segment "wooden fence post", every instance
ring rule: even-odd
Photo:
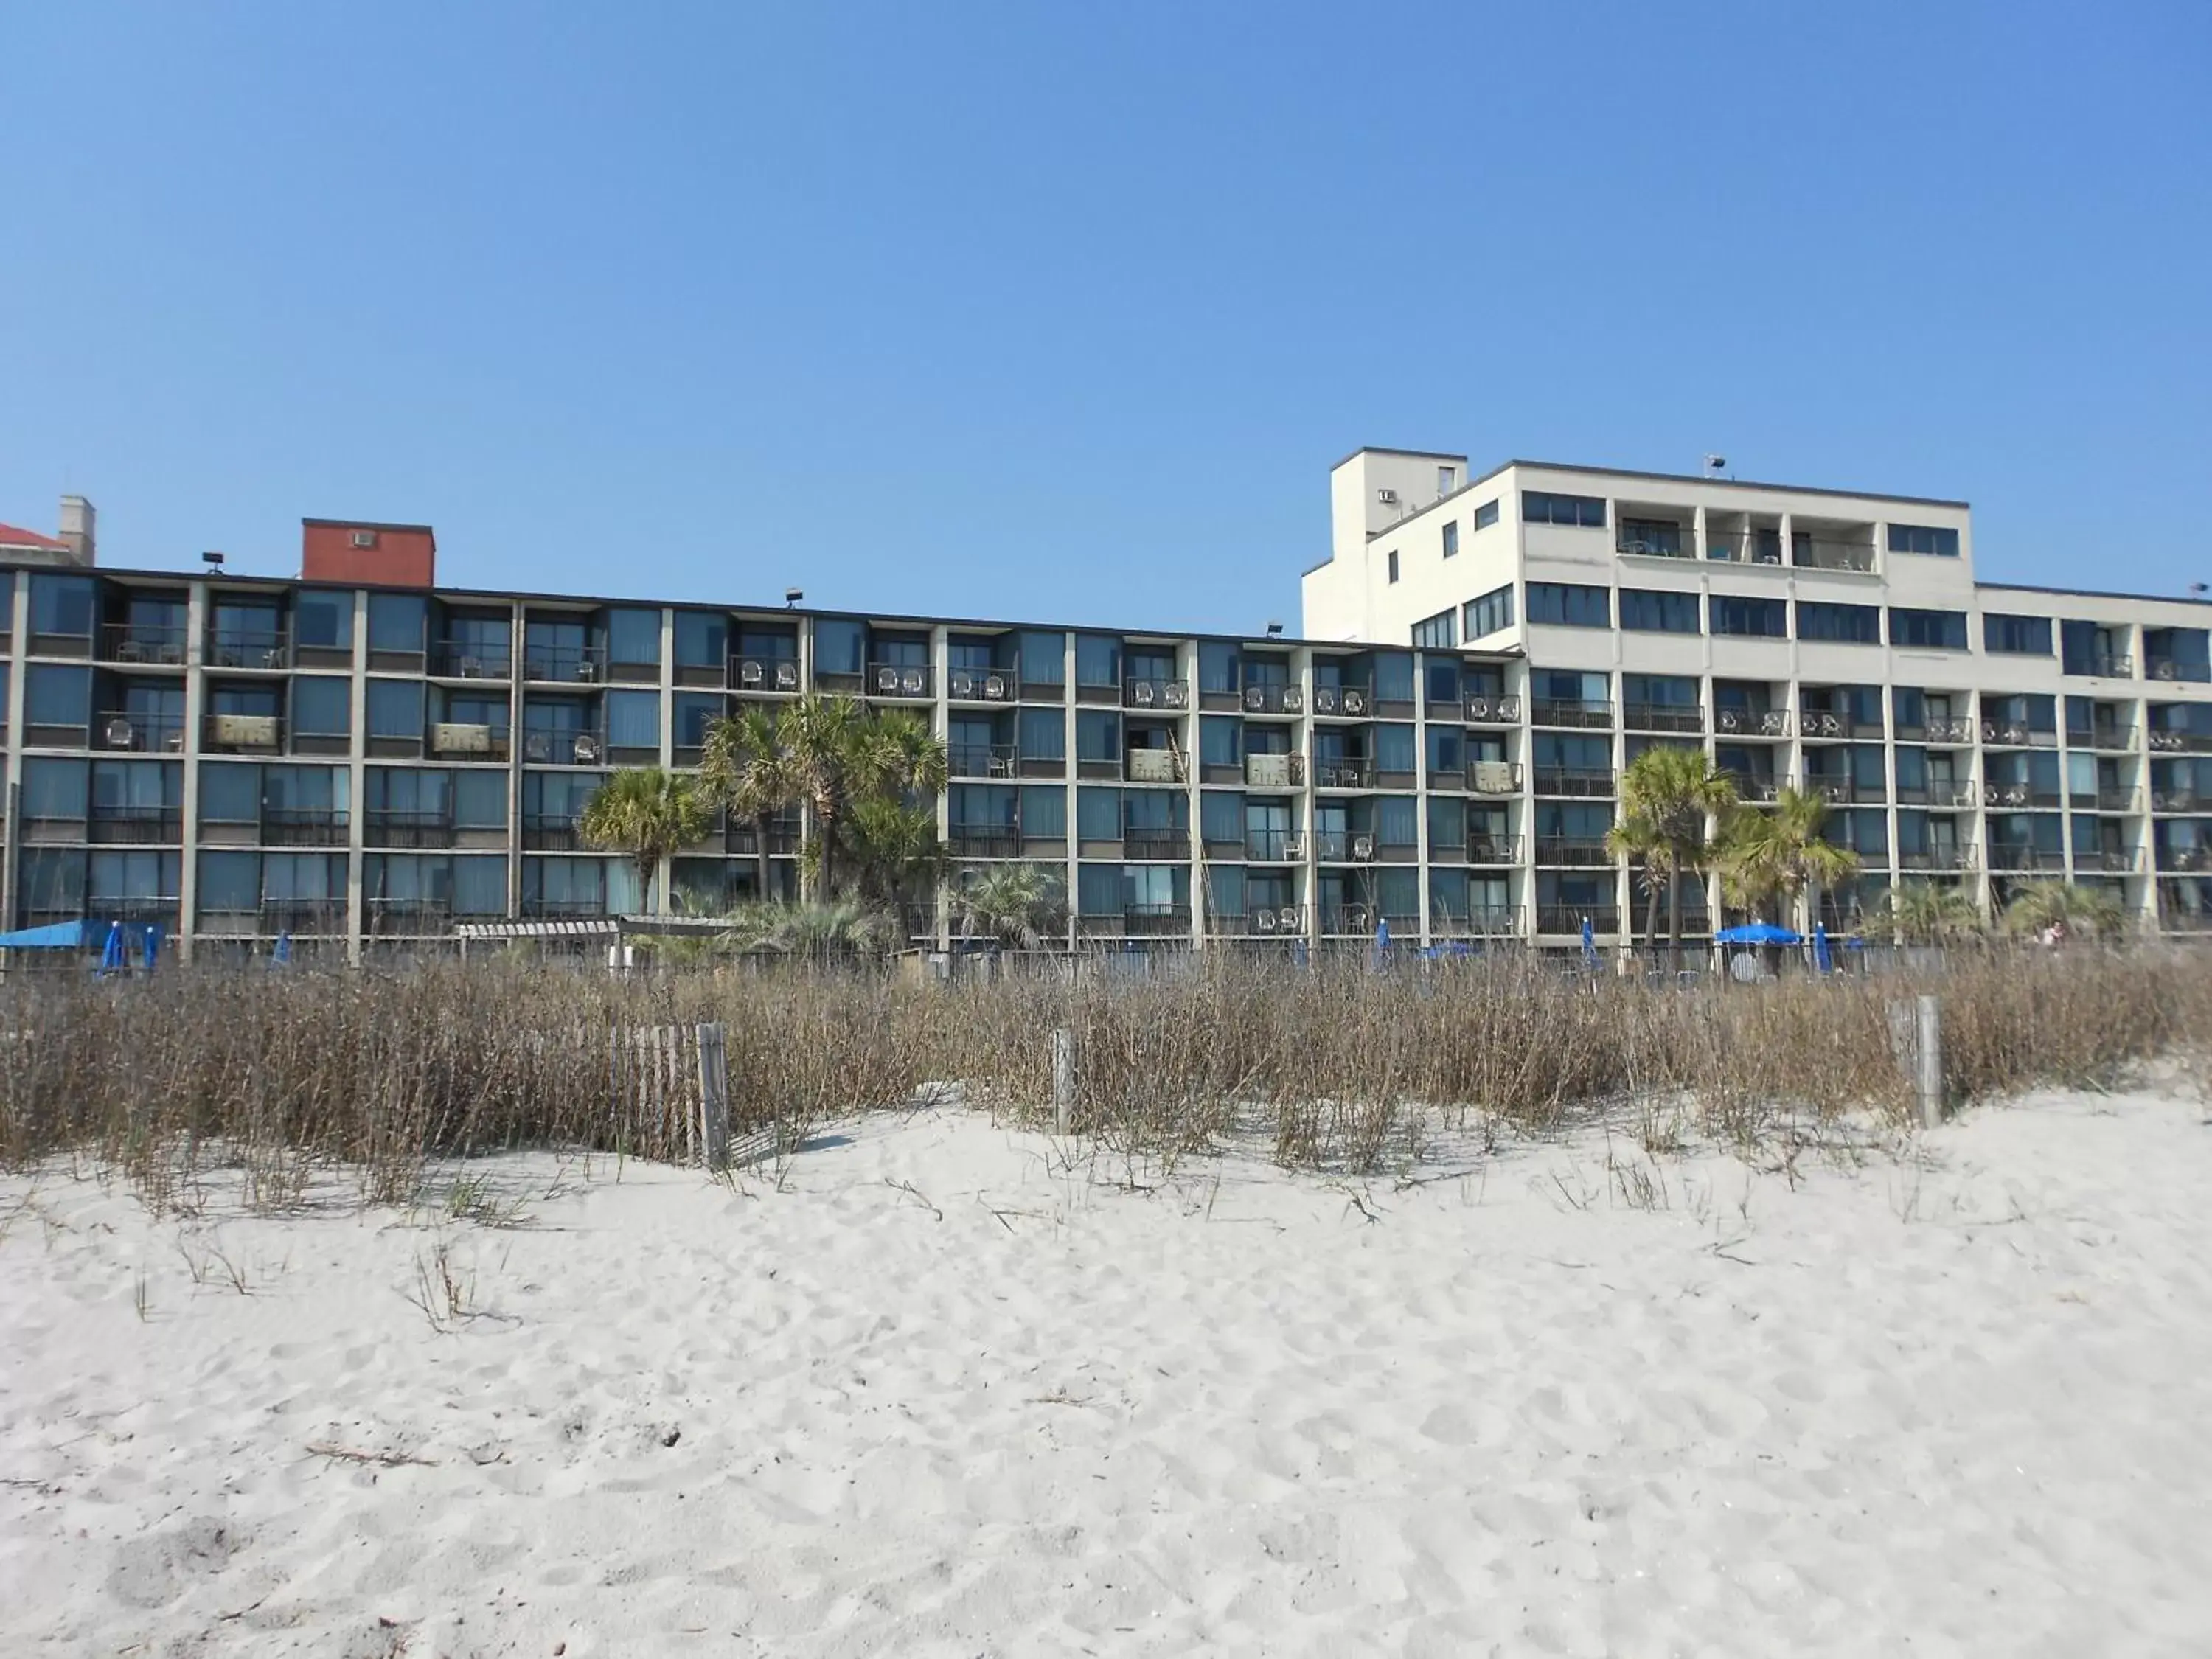
[[[1936,996],[1923,994],[1917,999],[1917,1085],[1922,1125],[1925,1127],[1936,1127],[1942,1122],[1944,1106],[1940,1009]]]
[[[1064,1136],[1070,1132],[1075,1088],[1075,1053],[1074,1035],[1069,1028],[1054,1028],[1052,1036],[1053,1075],[1053,1098],[1055,1133]]]
[[[700,1097],[700,1141],[706,1167],[712,1172],[725,1169],[729,1163],[729,1123],[727,1091],[726,1027],[719,1022],[699,1024],[697,1030]]]

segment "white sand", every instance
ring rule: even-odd
[[[1339,1188],[1237,1161],[1139,1195],[1053,1169],[1047,1143],[951,1110],[864,1124],[743,1195],[682,1171],[604,1164],[515,1231],[342,1213],[177,1225],[64,1174],[0,1182],[0,1627],[13,1654],[612,1655],[1499,1654],[2203,1655],[2212,1644],[2212,1134],[2194,1104],[2039,1098],[1931,1136],[1929,1169],[1808,1170],[1799,1188],[1712,1156],[1662,1161],[1666,1208],[1636,1209],[1608,1190],[1601,1143],[1509,1147],[1480,1172],[1410,1189],[1367,1182],[1368,1221]],[[441,1237],[485,1316],[440,1335],[407,1296]],[[553,1178],[542,1158],[478,1165],[512,1193]],[[425,1460],[374,1468],[311,1454],[321,1444]]]

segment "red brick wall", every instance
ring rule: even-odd
[[[366,584],[428,587],[434,585],[435,536],[428,528],[404,528],[335,523],[306,523],[302,530],[302,576],[307,580],[343,584]],[[359,549],[352,544],[356,530],[369,530],[376,538],[375,546]]]

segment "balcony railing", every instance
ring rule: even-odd
[[[1019,687],[1019,668],[1018,664],[983,668],[953,667],[948,671],[948,696],[951,701],[967,702],[1000,702],[1014,701]]]
[[[2155,752],[2212,753],[2212,733],[2185,730],[2153,728],[2149,733],[2149,748]]]
[[[1602,840],[1539,836],[1536,841],[1536,863],[1540,866],[1608,866],[1616,862]]]
[[[802,838],[800,829],[796,823],[771,821],[768,829],[768,852],[772,856],[792,855],[799,851]],[[732,823],[726,830],[724,838],[725,850],[732,856],[758,857],[758,836],[753,825],[747,823]]]
[[[949,826],[947,836],[949,850],[958,858],[1012,858],[1020,855],[1022,834],[1017,826],[1004,824],[978,824],[957,823]]]
[[[1675,526],[1657,522],[1632,530],[1624,525],[1616,534],[1616,550],[1620,555],[1657,558],[1694,560],[1697,556],[1694,526],[1687,525]]]
[[[264,900],[258,913],[259,928],[264,937],[288,934],[312,936],[344,936],[350,931],[347,906],[343,900]]]
[[[2212,933],[2212,909],[2196,909],[2161,905],[2158,922],[2161,931],[2183,933]]]
[[[2003,719],[1984,719],[1980,724],[1981,742],[1986,746],[2010,747],[2056,746],[2057,740],[2056,730],[2038,730],[2025,721]]]
[[[1721,769],[1722,773],[1732,784],[1740,800],[1749,802],[1772,802],[1778,798],[1778,781],[1771,774],[1753,774],[1730,768]]]
[[[1630,703],[1624,705],[1624,726],[1626,730],[1660,732],[1703,733],[1705,727],[1705,713],[1698,706],[1644,703]]]
[[[291,653],[289,637],[282,630],[224,630],[210,634],[205,652],[206,665],[215,668],[255,670],[283,670],[289,667]]]
[[[1318,912],[1319,931],[1323,936],[1367,938],[1374,936],[1379,915],[1374,907],[1363,903],[1352,902],[1321,906]]]
[[[94,893],[88,896],[84,903],[84,918],[100,924],[113,922],[161,924],[167,931],[175,931],[181,909],[181,901],[177,896],[103,895]]]
[[[2090,872],[2127,873],[2141,869],[2140,849],[2130,848],[2077,848],[2073,854],[2076,871]]]
[[[94,843],[118,844],[160,844],[181,842],[182,813],[178,808],[158,805],[93,805],[86,820],[88,839]]]
[[[434,756],[458,761],[505,761],[509,756],[509,732],[506,728],[473,722],[438,722],[428,727],[428,748]]]
[[[582,847],[579,817],[570,814],[526,814],[522,820],[523,849],[529,851],[558,852],[580,850]]]
[[[2188,683],[2203,683],[2212,680],[2212,667],[2203,662],[2150,654],[2146,660],[2147,677],[2154,680]]]
[[[1079,915],[1076,921],[1078,933],[1091,937],[1161,937],[1188,936],[1191,928],[1191,910],[1188,904],[1161,903],[1134,906],[1118,912]]]
[[[124,665],[181,666],[185,661],[190,631],[182,625],[169,626],[125,622],[103,624],[99,637],[99,654],[101,660]]]
[[[2118,751],[2131,751],[2136,747],[2136,728],[2133,726],[2107,725],[2087,729],[2069,729],[2067,743],[2070,747]]]
[[[1018,746],[1012,742],[955,744],[947,749],[949,775],[957,778],[1011,779],[1018,775]]]
[[[1243,912],[1208,912],[1208,930],[1223,935],[1303,938],[1305,929],[1304,907],[1287,905],[1284,906],[1254,906]]]
[[[1366,788],[1375,787],[1376,769],[1372,761],[1363,759],[1316,760],[1313,769],[1316,787],[1328,790]]]
[[[1801,711],[1798,722],[1800,734],[1808,740],[1842,741],[1862,738],[1878,738],[1883,734],[1880,721],[1862,721],[1845,713],[1808,708]]]
[[[449,813],[434,811],[370,811],[366,814],[364,845],[380,848],[447,848],[454,842],[454,824]]]
[[[727,684],[730,689],[753,693],[796,694],[801,690],[799,662],[793,658],[732,655],[728,659]]]
[[[1945,845],[1916,849],[1900,849],[1896,859],[1899,869],[1941,872],[1966,871],[1977,867],[1977,850],[1971,846]]]
[[[1432,907],[1430,926],[1431,936],[1438,939],[1518,938],[1522,929],[1522,909],[1516,906],[1477,907],[1468,914],[1457,914],[1439,907]]]
[[[428,672],[434,676],[473,679],[506,680],[512,677],[512,649],[507,642],[445,641],[433,642],[428,659]]]
[[[2131,787],[2100,786],[2090,792],[2069,792],[2069,803],[2077,810],[2085,809],[2107,813],[2131,813],[2140,810],[2140,792]]]
[[[203,725],[202,748],[214,751],[270,753],[282,750],[284,725],[281,716],[266,714],[216,714],[207,716]]]
[[[1342,862],[1364,863],[1371,861],[1376,854],[1377,842],[1373,832],[1366,830],[1322,830],[1314,836],[1316,855],[1322,862]]]
[[[537,764],[599,766],[606,763],[607,746],[604,732],[599,728],[526,730],[522,736],[523,757],[527,763]]]
[[[2064,665],[2063,671],[2067,675],[2095,678],[2133,678],[2134,664],[2131,653],[2094,653],[2084,657],[2074,659]]]
[[[2013,843],[1994,842],[1986,849],[1989,868],[1994,872],[2062,870],[2066,866],[2063,851]]]
[[[568,646],[534,645],[525,642],[524,671],[526,680],[550,684],[599,684],[605,679],[606,652],[602,645]]]
[[[1124,856],[1133,859],[1188,859],[1192,838],[1188,827],[1159,826],[1125,824],[1121,836]]]
[[[1472,724],[1517,724],[1521,719],[1522,700],[1518,695],[1489,696],[1470,693],[1464,698],[1464,716],[1467,722]]]
[[[1126,708],[1173,712],[1182,711],[1189,707],[1189,690],[1188,683],[1179,678],[1140,678],[1126,679],[1123,684],[1123,703]]]
[[[1314,693],[1314,714],[1322,717],[1364,719],[1371,715],[1375,707],[1375,698],[1371,684],[1340,683],[1334,685],[1317,685]]]
[[[2198,845],[2187,847],[2164,846],[2157,848],[2157,866],[2160,872],[2202,872],[2212,870],[2212,847]]]
[[[1549,768],[1539,766],[1534,771],[1534,793],[1540,796],[1557,796],[1586,798],[1611,798],[1614,793],[1614,774],[1609,769],[1568,768]]]
[[[520,908],[522,917],[533,920],[596,919],[604,917],[609,914],[604,896],[554,897],[541,895],[524,897]]]
[[[866,672],[866,692],[871,697],[908,701],[927,701],[933,696],[933,672],[926,665],[870,662]]]
[[[115,712],[99,715],[91,727],[93,747],[110,750],[178,754],[184,749],[185,723],[182,714]]]
[[[2212,796],[2201,797],[2193,788],[2161,788],[2153,787],[2150,795],[2151,810],[2155,813],[2179,812],[2185,813],[2197,811],[2203,804],[2212,804]]]
[[[2001,810],[2025,810],[2036,804],[2036,792],[2026,781],[1985,781],[1981,789],[1981,804],[1985,807]]]
[[[1612,729],[1613,710],[1610,702],[1582,700],[1536,699],[1531,711],[1534,726],[1577,729]]]
[[[1464,850],[1465,861],[1470,865],[1490,866],[1518,865],[1521,856],[1521,840],[1516,836],[1492,836],[1470,834]]]
[[[1286,789],[1303,787],[1306,775],[1305,758],[1303,755],[1285,753],[1256,753],[1247,755],[1243,763],[1245,781],[1249,787]]]
[[[364,900],[364,931],[376,936],[431,936],[447,933],[453,919],[450,902],[433,899],[374,897]]]
[[[1863,799],[1879,802],[1886,799],[1882,785],[1861,786],[1850,778],[1822,774],[1807,774],[1797,786],[1804,793],[1816,794],[1831,804],[1850,804]]]
[[[1976,737],[1976,723],[1966,716],[1934,716],[1926,718],[1917,727],[1901,723],[1898,734],[1900,740],[1923,742],[1932,746],[1972,745]]]
[[[1618,933],[1620,914],[1616,906],[1581,906],[1558,904],[1540,904],[1537,908],[1537,931],[1543,934],[1578,934],[1587,919],[1595,935],[1601,936]]]
[[[1466,787],[1474,793],[1488,796],[1514,795],[1521,792],[1522,781],[1522,771],[1520,763],[1501,760],[1484,759],[1468,763],[1466,769]]]
[[[1870,544],[1800,538],[1794,538],[1791,563],[1800,568],[1866,573],[1875,570],[1875,550]]]
[[[1304,711],[1306,700],[1304,687],[1291,684],[1255,684],[1243,686],[1241,695],[1244,712],[1249,714],[1302,714]],[[1333,691],[1334,688],[1317,688],[1316,699],[1317,708],[1322,691]]]
[[[1245,854],[1248,861],[1271,863],[1302,862],[1305,855],[1306,838],[1303,832],[1288,830],[1248,830],[1245,836]]]
[[[1721,707],[1715,710],[1715,726],[1717,733],[1723,736],[1767,738],[1786,738],[1792,733],[1794,723],[1790,711],[1784,709],[1760,709]]]
[[[271,846],[343,846],[349,838],[349,813],[333,809],[290,808],[264,808],[261,817],[259,835],[262,844]]]

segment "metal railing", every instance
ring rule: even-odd
[[[1533,770],[1534,792],[1538,796],[1558,796],[1583,798],[1612,798],[1615,790],[1614,774],[1609,769],[1549,768],[1540,766]]]
[[[1313,776],[1316,788],[1331,790],[1373,787],[1375,783],[1376,769],[1373,761],[1363,759],[1316,760],[1313,767]]]
[[[434,811],[370,811],[366,814],[364,845],[380,848],[450,848],[454,840],[454,825],[450,812]]]
[[[427,745],[432,754],[449,759],[503,763],[509,757],[510,734],[507,728],[475,722],[435,722],[429,727]]]
[[[185,663],[190,630],[184,625],[160,625],[125,622],[102,624],[99,638],[99,658],[119,665],[179,666]]]
[[[1248,787],[1287,789],[1303,787],[1306,778],[1305,757],[1294,753],[1254,753],[1246,755],[1243,763],[1244,778]]]
[[[1190,853],[1191,834],[1188,826],[1183,827],[1124,824],[1121,836],[1125,856],[1137,859],[1188,858]]]
[[[1275,863],[1302,861],[1304,858],[1307,839],[1303,832],[1291,830],[1247,830],[1245,836],[1245,855],[1248,861]]]
[[[2157,867],[2160,872],[2201,872],[2212,870],[2212,847],[2199,845],[2188,847],[2163,846],[2157,848]]]
[[[532,764],[576,765],[598,766],[606,763],[607,748],[604,730],[598,728],[525,729],[521,738],[523,759]]]
[[[450,902],[432,899],[373,897],[363,900],[364,931],[377,936],[422,936],[441,934],[448,931],[453,916]]]
[[[2155,752],[2212,753],[2212,732],[2202,732],[2188,730],[2153,728],[2148,734],[2150,750]]]
[[[264,807],[261,815],[259,834],[261,843],[271,846],[343,846],[349,838],[349,816],[347,811],[328,809]]]
[[[1178,783],[1187,781],[1187,767],[1184,756],[1177,750],[1138,748],[1126,750],[1122,772],[1124,781],[1136,782]]]
[[[1594,935],[1603,936],[1619,932],[1619,911],[1616,906],[1579,906],[1556,904],[1540,904],[1537,908],[1537,932],[1542,934],[1579,934],[1584,920],[1589,921]]]
[[[2062,870],[2065,867],[2065,855],[2062,850],[2005,842],[1992,842],[1987,848],[1988,866],[1993,872]]]
[[[1189,933],[1192,911],[1188,904],[1164,903],[1133,906],[1117,912],[1078,915],[1075,927],[1079,934],[1091,937],[1166,937]]]
[[[350,931],[347,907],[344,900],[264,900],[257,918],[263,935],[300,934],[312,936],[343,936]]]
[[[1873,544],[1800,537],[1793,540],[1791,563],[1797,568],[1835,571],[1869,573],[1875,568],[1875,550]]]
[[[1616,553],[1624,556],[1686,560],[1695,560],[1698,552],[1693,525],[1672,525],[1659,520],[1632,529],[1624,520],[1616,533]]]
[[[980,668],[953,666],[948,670],[948,698],[955,702],[1002,702],[1016,701],[1020,684],[1018,663]]]
[[[797,694],[801,689],[799,665],[796,658],[732,655],[727,660],[727,687],[743,692],[769,694]]]
[[[1021,834],[1018,826],[1004,824],[979,824],[955,823],[948,827],[947,842],[949,850],[958,858],[1011,858],[1018,856],[1021,850]]]
[[[1304,911],[1301,905],[1258,906],[1239,912],[1209,912],[1207,919],[1208,931],[1224,935],[1301,938],[1305,933]]]
[[[1901,724],[1898,736],[1904,740],[1917,740],[1934,746],[1968,745],[1974,742],[1977,732],[1976,722],[1966,716],[1937,716],[1926,719],[1917,727]]]
[[[180,808],[159,805],[94,805],[90,808],[86,822],[88,840],[94,843],[151,844],[181,842],[182,817]]]
[[[1980,725],[1980,739],[1985,746],[2017,747],[2040,747],[2057,746],[2057,736],[2055,729],[2037,729],[2026,721],[2003,719],[1984,719]]]
[[[1480,866],[1510,866],[1519,864],[1521,857],[1521,838],[1516,836],[1469,835],[1465,846],[1463,857],[1468,864]]]
[[[2146,662],[2147,678],[2154,680],[2184,683],[2203,683],[2212,680],[2212,669],[2200,662],[2153,655],[2148,657]]]
[[[271,753],[283,749],[284,725],[282,716],[272,714],[213,714],[204,717],[201,742],[204,750],[224,752]]]
[[[2134,665],[2132,654],[2118,653],[2094,653],[2084,658],[2074,658],[2074,665],[2063,665],[2063,672],[2069,676],[2096,678],[2133,678]]]
[[[1519,906],[1477,907],[1464,915],[1432,906],[1430,926],[1431,936],[1437,939],[1511,939],[1522,935],[1523,910]]]
[[[2154,788],[2150,792],[2150,808],[2154,813],[2174,812],[2185,813],[2198,811],[2201,804],[2212,805],[2212,796],[2201,797],[2193,788]]]
[[[2077,848],[2074,854],[2075,866],[2078,871],[2122,873],[2132,872],[2141,868],[2140,849],[2130,848]]]
[[[1364,719],[1372,715],[1376,702],[1373,689],[1370,684],[1341,682],[1334,685],[1316,685],[1313,697],[1314,714],[1318,717]]]
[[[963,744],[949,746],[947,752],[949,775],[957,778],[1009,779],[1018,775],[1019,757],[1017,744],[1010,742],[983,744]]]
[[[1758,709],[1721,707],[1715,709],[1715,726],[1717,733],[1723,736],[1766,738],[1784,738],[1790,735],[1795,726],[1791,714],[1788,709]]]
[[[2136,727],[2130,726],[2101,726],[2087,729],[2069,729],[2066,743],[2071,747],[2106,750],[2133,750],[2136,745]]]
[[[1616,862],[1603,841],[1580,838],[1539,836],[1536,841],[1536,863],[1540,866],[1608,866]]]
[[[1125,679],[1122,687],[1124,706],[1132,709],[1152,710],[1164,713],[1179,713],[1189,708],[1189,689],[1187,682],[1180,678],[1139,678]]]
[[[1465,769],[1466,786],[1474,793],[1493,796],[1518,794],[1522,786],[1522,769],[1519,763],[1499,760],[1483,759],[1468,762]]]
[[[934,696],[934,678],[933,667],[921,665],[896,664],[871,661],[865,672],[865,687],[867,696],[908,701],[927,701]]]
[[[1704,710],[1697,706],[1637,702],[1624,705],[1624,729],[1662,732],[1703,733],[1705,727]]]
[[[1306,700],[1304,688],[1297,684],[1250,684],[1243,687],[1240,695],[1245,714],[1299,714],[1304,712]]]
[[[290,643],[288,635],[281,630],[210,630],[204,652],[205,665],[214,668],[255,670],[283,670],[290,665]]]
[[[1535,726],[1577,729],[1612,729],[1613,710],[1610,702],[1583,700],[1539,699],[1533,703],[1532,720]]]
[[[1972,870],[1977,867],[1977,850],[1970,846],[1950,845],[1915,849],[1900,849],[1897,856],[1897,866],[1899,869],[1934,872],[1954,872]]]
[[[524,814],[521,829],[524,851],[578,851],[583,846],[577,814]]]
[[[1862,721],[1844,712],[1808,708],[1800,712],[1798,724],[1799,735],[1809,740],[1840,741],[1863,738],[1879,738],[1883,734],[1880,721]]]
[[[513,662],[511,647],[506,641],[434,641],[428,654],[428,672],[436,677],[476,679],[507,680],[512,677]]]
[[[2131,813],[2140,810],[2140,792],[2132,787],[2109,787],[2100,786],[2090,791],[2069,791],[2069,805],[2107,813]]]
[[[553,646],[525,642],[524,674],[526,680],[550,684],[599,684],[605,679],[606,653],[604,646]]]
[[[1522,700],[1518,695],[1487,695],[1470,693],[1464,697],[1464,716],[1467,722],[1472,724],[1517,724],[1521,719]]]
[[[93,748],[108,750],[176,754],[184,750],[185,730],[183,714],[116,712],[102,714],[94,718],[90,731]]]
[[[2162,931],[2175,933],[2212,933],[2212,909],[2190,909],[2177,906],[2169,907],[2162,905],[2160,909],[2159,925]]]
[[[1316,832],[1313,839],[1316,858],[1323,862],[1366,863],[1374,860],[1378,843],[1374,832],[1364,830],[1323,830]]]

